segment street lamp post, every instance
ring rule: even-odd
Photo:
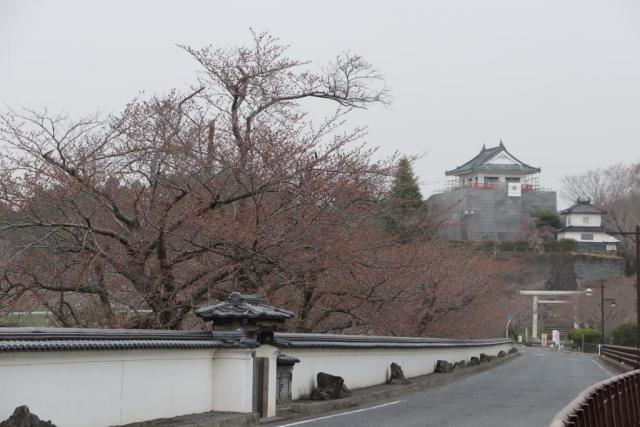
[[[608,302],[612,308],[616,308],[616,300],[612,298],[604,298],[604,291],[605,287],[604,282],[600,282],[601,296],[601,343],[602,345],[606,344],[605,325],[605,314],[604,312],[605,302]]]
[[[635,236],[636,252],[636,306],[637,322],[636,327],[637,331],[636,338],[636,369],[640,368],[640,225],[637,225],[634,232],[628,232],[620,231],[608,233],[612,235],[631,236]]]

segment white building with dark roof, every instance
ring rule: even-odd
[[[532,188],[541,170],[539,167],[534,167],[519,160],[508,151],[501,140],[498,146],[490,148],[482,147],[480,153],[462,165],[445,172],[445,176],[455,176],[458,180],[458,185],[463,186],[486,187],[491,187],[501,183],[518,183]]]
[[[592,205],[589,199],[584,200],[579,198],[574,205],[560,212],[563,228],[558,231],[557,236],[557,240],[567,239],[576,241],[578,250],[611,251],[616,251],[618,240],[605,232],[602,216],[607,212]]]
[[[535,211],[544,211],[557,212],[556,192],[540,188],[538,177],[541,169],[521,161],[507,149],[501,140],[498,146],[488,148],[483,145],[479,153],[463,164],[445,172],[445,176],[452,177],[443,190],[431,196],[426,203],[433,211],[443,213],[447,218],[447,237],[452,240],[514,240],[521,239],[527,223],[531,221],[531,213]]]

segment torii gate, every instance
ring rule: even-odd
[[[533,296],[532,332],[532,338],[537,340],[538,330],[538,304],[560,304],[567,303],[570,301],[562,300],[539,300],[538,297],[545,296],[563,296],[584,294],[588,296],[592,294],[592,288],[588,288],[582,291],[560,291],[538,290],[528,290],[520,291],[520,295]]]

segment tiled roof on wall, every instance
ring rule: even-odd
[[[276,347],[285,348],[333,348],[337,349],[362,348],[427,348],[425,347],[441,348],[479,346],[488,346],[503,343],[507,344],[513,342],[509,339],[463,340],[432,338],[410,337],[371,336],[355,335],[317,334],[288,333],[275,333],[273,343]]]
[[[29,351],[62,351],[95,350],[150,349],[203,349],[227,347],[252,347],[252,343],[245,341],[242,331],[220,332],[203,332],[151,330],[105,329],[75,328],[0,328],[0,352]]]

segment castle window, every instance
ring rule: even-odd
[[[484,182],[487,183],[496,183],[500,180],[499,179],[498,177],[490,177],[488,176],[484,178]]]
[[[583,224],[589,224],[590,218],[587,216],[583,216],[582,219]]]
[[[506,180],[509,183],[518,183],[520,182],[520,178],[518,177],[507,177]]]
[[[582,233],[581,236],[581,240],[594,240],[594,235],[591,233]]]

